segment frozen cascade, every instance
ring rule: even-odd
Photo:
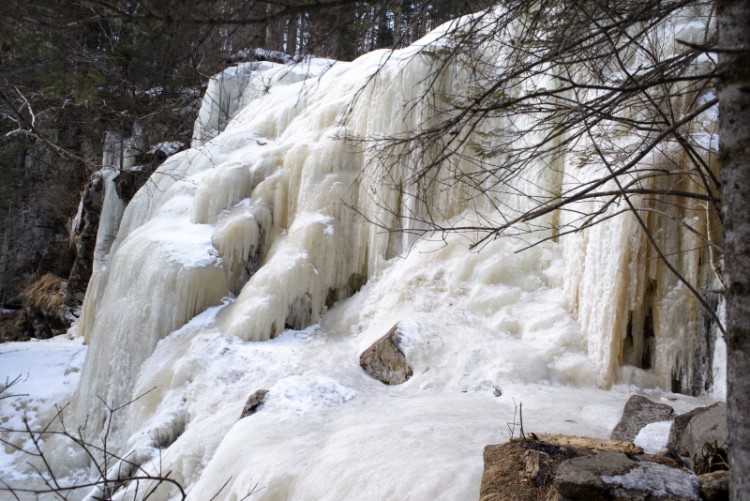
[[[125,203],[120,199],[115,185],[116,179],[122,170],[128,170],[134,167],[136,156],[143,148],[143,132],[140,126],[136,125],[133,129],[132,137],[124,138],[119,134],[108,132],[105,136],[102,159],[102,168],[93,175],[102,177],[104,194],[97,231],[93,258],[92,275],[88,285],[83,307],[81,323],[89,326],[93,321],[96,310],[95,306],[101,299],[102,285],[104,281],[99,275],[106,274],[106,265],[111,248],[114,243],[125,208]],[[83,207],[83,199],[79,208],[79,212],[73,224],[74,229],[78,226]],[[83,328],[84,340],[88,343],[88,333],[90,329]]]
[[[409,152],[388,171],[375,150],[341,138],[382,138],[417,131],[441,110],[420,104],[426,94],[460,90],[469,78],[459,65],[444,73],[434,89],[426,77],[437,64],[430,50],[441,44],[439,30],[406,50],[370,53],[349,64],[312,60],[294,67],[270,63],[245,63],[212,79],[195,128],[193,148],[170,157],[128,204],[108,260],[90,284],[79,329],[90,345],[73,407],[77,424],[87,422],[90,437],[101,433],[108,417],[99,399],[117,406],[145,393],[114,419],[111,444],[131,453],[144,468],[162,468],[189,487],[191,499],[209,499],[227,482],[222,499],[240,499],[258,482],[262,499],[461,499],[478,487],[477,459],[483,443],[500,440],[497,429],[514,414],[511,399],[490,397],[494,385],[523,399],[537,414],[524,417],[530,427],[553,427],[555,431],[606,435],[619,416],[596,402],[624,402],[624,395],[597,389],[621,383],[692,393],[721,392],[705,371],[722,369],[710,356],[721,351],[721,340],[706,339],[697,302],[656,258],[635,221],[627,215],[517,254],[522,242],[499,238],[475,253],[461,234],[424,236],[385,231],[362,218],[393,228],[429,219],[466,224],[497,216],[491,203],[465,187],[410,183],[424,156]],[[385,387],[366,376],[357,365],[358,354],[399,320],[403,326],[402,347],[416,374],[403,386]],[[568,183],[585,181],[585,170],[578,165],[585,143],[553,165],[535,164],[515,180],[519,194],[547,196]],[[712,284],[710,264],[692,232],[676,228],[650,227],[668,253],[682,251],[679,269],[694,283]],[[237,422],[246,396],[261,387],[270,390],[262,412]],[[716,224],[699,208],[675,204],[673,217],[702,228]],[[526,209],[527,197],[507,193],[498,203],[512,212]],[[451,175],[470,170],[482,157],[469,151]],[[642,160],[651,166],[676,160],[665,149]],[[564,384],[569,409],[560,409],[556,386]],[[513,125],[495,118],[481,133]],[[435,478],[415,482],[424,475],[427,457]],[[556,85],[554,78],[540,76],[537,85]],[[387,467],[374,471],[363,455]],[[598,201],[585,201],[581,207],[590,211]],[[161,499],[169,499],[168,486],[162,486]],[[455,479],[454,471],[467,471],[466,478]]]

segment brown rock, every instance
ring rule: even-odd
[[[100,171],[92,176],[91,181],[85,188],[81,196],[80,207],[80,216],[71,230],[71,246],[75,248],[76,256],[68,277],[68,293],[72,299],[78,302],[82,302],[91,276],[92,270],[101,210],[103,205],[104,195],[104,180]]]
[[[413,373],[412,369],[407,362],[404,355],[398,347],[396,341],[398,330],[398,323],[392,327],[388,333],[377,341],[360,355],[360,365],[369,375],[387,385],[395,385],[403,383],[409,379]]]
[[[551,457],[544,452],[531,449],[525,452],[523,458],[524,458],[525,466],[524,474],[527,480],[527,482],[533,485],[542,486],[548,483],[550,470]]]
[[[242,412],[240,419],[251,415],[255,413],[264,401],[269,391],[265,389],[259,389],[249,397]]]
[[[672,419],[674,415],[674,411],[672,407],[668,405],[654,402],[640,395],[633,395],[627,402],[623,410],[622,417],[611,434],[611,438],[615,440],[622,440],[633,441],[636,437],[638,433],[645,425],[656,422],[665,421]]]
[[[19,310],[7,311],[0,313],[0,342],[15,341],[30,337],[33,333],[33,329],[29,324],[24,309],[17,309]]]

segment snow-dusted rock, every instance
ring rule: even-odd
[[[269,390],[263,389],[259,389],[251,395],[249,397],[242,412],[240,419],[251,415],[255,413],[265,400]]]
[[[627,402],[624,408],[622,416],[620,420],[614,429],[611,436],[612,440],[626,440],[631,441],[635,439],[638,433],[645,425],[656,422],[669,420],[674,416],[674,411],[672,407],[668,405],[654,402],[645,397],[638,395],[633,395]]]
[[[601,452],[594,455],[570,459],[562,463],[557,471],[554,484],[559,496],[566,499],[613,499],[625,500],[640,499],[663,500],[700,500],[698,479],[696,475],[684,470],[649,461],[636,461],[623,454],[615,452]]]

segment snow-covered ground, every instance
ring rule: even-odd
[[[517,407],[522,406],[525,431],[608,437],[619,418],[625,402],[634,391],[673,406],[680,413],[709,400],[621,385],[606,391],[595,387],[592,365],[580,350],[580,328],[561,307],[558,286],[562,258],[555,243],[515,255],[506,241],[495,242],[482,254],[468,252],[461,238],[451,238],[447,244],[425,241],[404,258],[396,258],[358,293],[334,306],[319,323],[302,330],[288,330],[267,342],[249,342],[222,334],[220,322],[233,301],[209,309],[161,341],[141,369],[132,394],[144,396],[129,406],[128,448],[145,469],[170,471],[190,489],[190,500],[208,500],[228,482],[217,499],[240,499],[255,487],[254,499],[464,500],[478,498],[484,445],[508,440]],[[86,349],[78,341],[61,337],[48,341],[0,345],[3,375],[25,374],[16,390],[30,395],[0,402],[3,420],[16,427],[25,413],[34,421],[39,408],[70,397]],[[397,322],[401,325],[400,344],[415,374],[400,386],[387,386],[371,378],[359,366],[359,354]],[[255,415],[239,419],[247,397],[259,389],[269,389],[268,397]],[[668,426],[652,426],[638,441],[654,450],[664,442]],[[34,484],[20,476],[5,453],[1,473],[17,485]]]
[[[72,333],[41,341],[15,342],[0,344],[0,387],[4,388],[11,382],[16,381],[0,395],[0,437],[32,451],[32,445],[26,433],[8,433],[7,430],[25,430],[25,422],[34,430],[41,430],[55,415],[54,405],[63,406],[69,401],[77,385],[86,350],[79,338],[74,337]],[[0,480],[15,486],[24,486],[32,481],[20,472],[26,469],[23,465],[30,457],[17,453],[9,443],[0,447]],[[0,499],[14,499],[0,490]]]

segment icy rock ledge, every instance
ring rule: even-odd
[[[485,466],[480,493],[480,501],[504,499],[512,492],[515,499],[558,499],[573,500],[606,499],[626,500],[639,499],[668,500],[700,500],[700,480],[694,473],[683,468],[679,463],[664,456],[654,456],[644,455],[629,443],[560,435],[541,435],[532,440],[518,440],[485,448],[484,456]]]
[[[553,485],[560,497],[572,499],[581,499],[604,498],[611,499],[700,500],[698,477],[691,472],[650,461],[636,461],[619,452],[601,452],[594,455],[568,460],[560,465]]]

